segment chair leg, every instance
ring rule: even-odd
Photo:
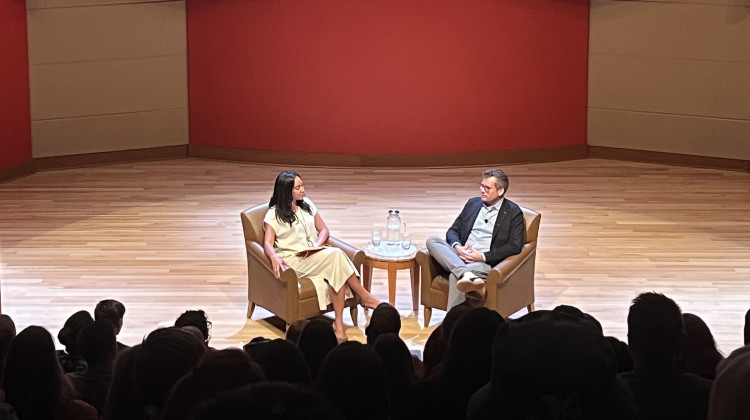
[[[430,319],[431,319],[432,312],[432,308],[426,307],[424,309],[424,324],[425,328],[429,326]]]
[[[533,302],[526,306],[528,307],[527,308],[528,312],[534,312],[535,308],[534,307],[534,303]]]
[[[354,327],[358,327],[358,309],[357,305],[350,307],[350,313]]]
[[[248,300],[247,315],[247,319],[251,318],[255,308],[255,303],[251,301]]]

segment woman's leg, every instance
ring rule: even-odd
[[[347,341],[348,339],[343,322],[343,311],[345,303],[345,289],[342,287],[337,293],[329,284],[329,292],[335,315],[334,320],[334,328],[337,339],[340,342]]]
[[[382,302],[376,298],[363,287],[355,275],[351,275],[347,280],[347,283],[352,291],[361,298],[363,307],[364,306],[367,308],[375,308]]]

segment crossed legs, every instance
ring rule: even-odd
[[[329,285],[329,292],[334,311],[334,329],[339,342],[347,341],[348,339],[343,322],[343,312],[345,304],[345,287],[341,287],[337,293],[332,286]],[[351,275],[347,280],[346,285],[348,285],[352,292],[360,297],[362,304],[365,308],[376,308],[381,302],[365,289],[361,284],[355,275]]]
[[[471,272],[481,279],[485,279],[491,267],[483,262],[466,263],[461,259],[456,251],[443,239],[435,236],[431,236],[426,240],[426,245],[431,257],[433,257],[442,267],[450,272],[449,277],[448,303],[447,310],[461,303],[465,300],[465,293],[459,291],[457,284],[458,280],[467,272]]]

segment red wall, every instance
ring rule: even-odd
[[[544,148],[586,144],[588,0],[188,0],[188,47],[191,144],[264,150],[364,154],[399,153],[462,153],[495,150]]]
[[[1,0],[0,5],[0,168],[5,168],[31,160],[30,107],[28,58],[26,22],[26,6],[24,0]]]

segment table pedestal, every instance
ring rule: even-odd
[[[389,303],[395,307],[395,295],[397,271],[401,269],[410,269],[411,285],[413,309],[416,313],[418,309],[419,279],[419,268],[414,258],[404,261],[388,261],[375,259],[367,257],[364,263],[363,272],[363,285],[369,292],[371,287],[372,269],[376,268],[388,270],[388,281]]]

